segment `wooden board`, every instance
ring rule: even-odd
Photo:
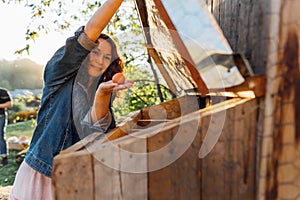
[[[91,154],[84,149],[83,150],[74,152],[71,154],[66,154],[62,155],[57,159],[55,159],[55,163],[53,169],[52,187],[53,193],[53,199],[72,199],[76,200],[83,199],[90,200],[94,199],[94,173],[93,158]]]
[[[273,23],[270,19],[273,13],[270,11],[274,4],[278,4],[270,0],[257,0],[253,1],[237,0],[232,1],[220,0],[203,0],[207,4],[207,8],[214,16],[230,45],[233,51],[243,54],[250,63],[256,75],[257,74],[266,74],[266,65],[268,58],[268,52],[267,48],[269,44],[269,28],[271,23]]]

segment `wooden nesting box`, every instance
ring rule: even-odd
[[[53,173],[54,199],[199,199],[217,199],[225,195],[229,199],[254,199],[256,167],[255,161],[256,151],[256,127],[258,108],[258,103],[256,99],[248,99],[234,98],[199,110],[197,100],[201,97],[191,96],[186,96],[181,98],[160,104],[140,111],[131,120],[104,136],[98,133],[91,135],[56,157]],[[149,118],[149,113],[154,111],[155,116]]]
[[[171,91],[178,96],[172,100],[135,112],[115,129],[106,134],[96,133],[90,135],[55,157],[53,169],[53,199],[188,199],[255,199],[256,195],[257,155],[257,125],[260,115],[259,111],[260,105],[259,97],[264,95],[264,76],[255,76],[242,55],[234,54],[212,17],[204,8],[204,4],[197,0],[191,0],[176,2],[169,0],[162,1],[156,0],[135,0],[144,31],[149,55],[157,66]],[[159,41],[165,41],[167,51],[162,50]],[[186,27],[191,23],[190,33]]]

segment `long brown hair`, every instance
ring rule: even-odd
[[[117,51],[117,47],[114,41],[107,35],[102,33],[99,37],[98,39],[103,39],[107,41],[111,46],[112,52],[111,51],[112,58],[111,58],[112,60],[111,64],[109,66],[103,74],[101,78],[100,82],[105,81],[111,80],[114,74],[119,73],[117,72],[122,72],[124,67],[123,63],[119,56]]]
[[[103,39],[107,41],[111,46],[111,53],[112,57],[111,59],[112,61],[109,66],[102,75],[98,78],[96,78],[92,85],[88,88],[86,88],[88,93],[88,99],[93,99],[93,98],[95,94],[94,93],[98,87],[102,82],[111,80],[114,74],[119,73],[117,72],[122,72],[124,67],[123,63],[119,56],[117,51],[117,47],[115,43],[109,36],[105,34],[101,34],[98,39]],[[89,75],[86,66],[87,62],[89,62],[89,60],[90,54],[89,54],[82,63],[77,75],[76,80],[76,82],[80,82],[84,87],[88,87]]]

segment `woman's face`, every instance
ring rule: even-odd
[[[90,56],[90,58],[87,67],[89,75],[93,77],[98,77],[104,73],[107,68],[108,68],[112,61],[112,54],[111,56],[112,49],[110,43],[105,40],[101,38],[99,39],[98,40],[98,46],[91,51]]]

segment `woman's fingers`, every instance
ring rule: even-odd
[[[133,85],[134,81],[130,80],[124,80],[126,81],[122,84],[114,83],[110,80],[111,81],[104,82],[99,85],[97,92],[97,94],[101,95],[105,94],[109,94],[114,91],[117,91],[129,88]]]
[[[102,82],[99,86],[96,92],[98,96],[99,95],[106,95],[111,93],[118,84],[111,82],[113,81],[108,81],[106,82]]]
[[[134,83],[134,81],[130,80],[124,80],[126,81],[122,84],[118,84],[114,89],[116,91],[130,88]]]

